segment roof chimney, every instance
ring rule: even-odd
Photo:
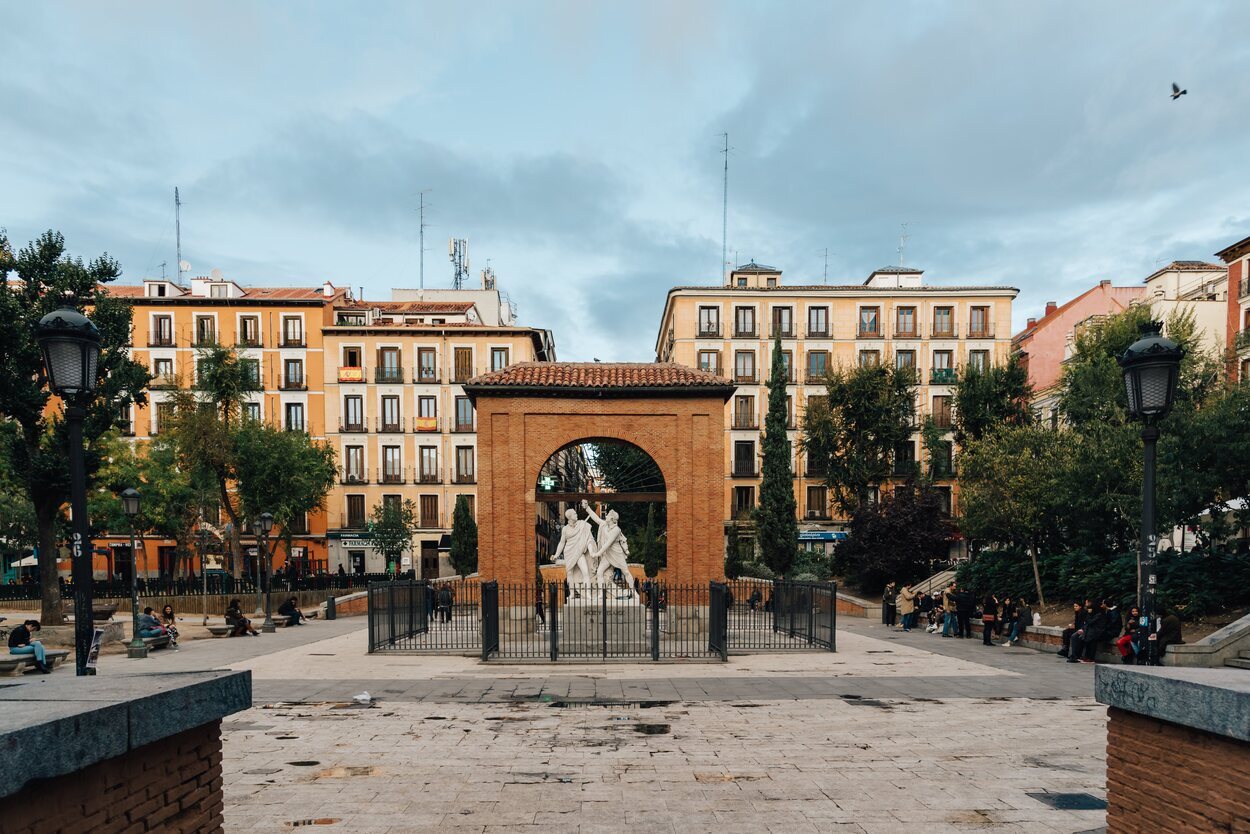
[[[1037,318],[1028,318],[1026,324],[1026,328],[1031,328],[1035,326],[1037,322]]]
[[[1057,306],[1056,302],[1052,301],[1047,301],[1045,307],[1045,311],[1044,316],[1049,316],[1057,310]]]
[[[327,280],[323,285],[322,290],[323,297],[329,298],[333,297],[335,293],[335,287]]]
[[[1110,287],[1111,283],[1112,283],[1110,279],[1104,279],[1100,281],[1100,287],[1105,288]]]

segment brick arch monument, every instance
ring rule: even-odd
[[[655,460],[665,478],[667,514],[667,578],[674,583],[702,583],[723,578],[724,406],[736,386],[713,374],[670,363],[521,363],[471,380],[463,388],[476,405],[478,452],[477,515],[480,577],[508,583],[532,583],[536,535],[536,486],[540,470],[556,450],[586,439],[619,439],[638,446]]]

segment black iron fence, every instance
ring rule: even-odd
[[[250,575],[236,578],[227,574],[210,574],[206,577],[140,577],[137,582],[139,597],[154,597],[210,595],[243,595],[256,593],[256,583]],[[371,583],[392,580],[391,575],[384,573],[367,574],[319,574],[303,576],[274,576],[271,581],[274,592],[285,591],[295,592],[306,591],[366,589]],[[40,585],[36,582],[24,583],[0,584],[0,601],[40,599]],[[93,580],[93,598],[129,597],[131,592],[130,580]],[[67,600],[73,597],[73,583],[64,578],[58,578],[60,597]]]
[[[731,652],[836,649],[836,588],[830,583],[736,581],[698,586],[644,581],[635,592],[622,587],[571,589],[559,583],[536,585],[421,580],[380,582],[369,585],[369,652],[454,653],[493,659],[559,660],[564,659],[726,659]]]

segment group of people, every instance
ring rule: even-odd
[[[1123,617],[1115,600],[1105,599],[1096,603],[1090,598],[1073,604],[1073,619],[1062,632],[1062,647],[1057,654],[1071,663],[1094,663],[1097,647],[1102,643],[1112,643],[1119,652],[1124,664],[1159,665],[1168,646],[1182,642],[1180,618],[1174,613],[1163,609],[1152,621],[1142,617],[1138,606],[1132,605]]]
[[[243,614],[239,599],[232,597],[225,611],[225,619],[227,626],[231,627],[228,637],[243,636],[259,636],[259,632],[254,627],[251,619]],[[298,606],[298,599],[294,596],[290,596],[280,604],[277,614],[281,618],[285,618],[288,625],[293,626],[300,625],[312,618],[305,615]]]
[[[173,607],[167,604],[163,607],[159,616],[155,614],[152,607],[145,607],[138,623],[138,636],[142,638],[153,638],[167,635],[169,639],[169,648],[177,650],[178,630],[176,624],[176,617]]]

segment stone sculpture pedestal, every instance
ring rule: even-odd
[[[632,594],[628,600],[616,600],[617,588],[609,589],[605,605],[601,588],[582,589],[581,597],[569,599],[560,611],[561,622],[561,651],[579,655],[602,653],[605,645],[605,625],[607,653],[621,655],[645,653],[650,649],[646,631],[647,610]]]

